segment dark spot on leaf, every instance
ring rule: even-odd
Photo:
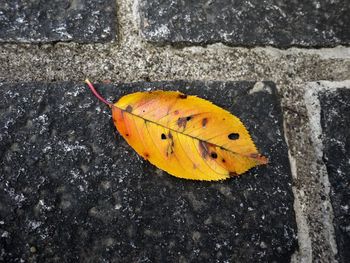
[[[161,139],[164,140],[166,139],[166,136],[163,132],[161,135]]]
[[[222,159],[222,162],[225,163],[227,161],[224,159]]]
[[[239,139],[239,134],[237,133],[230,133],[228,136],[229,139],[231,140],[235,140]]]
[[[187,116],[186,119],[186,121],[190,121],[192,118],[192,116]]]
[[[144,153],[145,158],[149,158],[150,154],[149,156],[149,153],[145,152],[147,153]]]
[[[229,176],[237,176],[238,174],[236,172],[230,171],[229,174]]]
[[[178,115],[179,113],[178,109],[177,111],[176,109],[174,112],[175,115]]]
[[[131,113],[133,109],[132,106],[128,105],[126,108],[126,112]]]
[[[188,96],[184,94],[180,94],[177,96],[181,99],[186,99],[187,97]]]
[[[173,139],[172,133],[169,131],[168,135],[169,139]]]
[[[127,137],[129,137],[129,134],[127,133],[124,135]]]
[[[211,154],[211,158],[216,159],[218,157],[216,152],[212,152]]]
[[[207,118],[203,118],[202,121],[202,126],[203,128],[206,127],[207,123],[208,123],[208,119]]]

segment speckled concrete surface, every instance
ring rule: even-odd
[[[335,228],[338,252],[340,262],[345,262],[350,261],[350,252],[348,249],[350,246],[350,178],[350,106],[350,86],[343,83],[339,83],[339,88],[332,91],[327,90],[319,95],[321,110],[321,125],[323,133],[323,142],[324,150],[323,159],[326,165],[330,183],[330,193],[334,214]]]
[[[350,18],[348,14],[350,10],[349,3],[345,0],[320,1],[316,0],[310,1],[296,0],[292,1],[284,0],[279,1],[267,0],[263,1],[255,0],[224,0],[218,1],[206,0],[188,1],[174,0],[170,1],[162,0],[139,0],[140,19],[142,35],[148,40],[158,43],[171,43],[204,44],[220,42],[232,45],[254,46],[259,45],[273,45],[278,47],[299,46],[307,47],[318,46],[333,46],[341,44],[350,44]]]
[[[276,83],[282,102],[284,114],[285,135],[289,145],[291,166],[294,177],[293,188],[295,199],[294,205],[298,227],[299,252],[295,253],[293,258],[295,262],[310,262],[315,261],[326,262],[335,261],[337,250],[332,223],[332,216],[326,178],[327,172],[322,160],[317,153],[320,141],[313,142],[315,130],[310,121],[315,110],[312,106],[316,97],[304,93],[312,92],[315,86],[303,84],[306,82],[323,80],[342,81],[350,78],[350,48],[342,46],[333,48],[305,49],[292,48],[283,50],[270,47],[257,47],[253,48],[233,47],[217,44],[201,47],[157,46],[146,42],[139,34],[137,1],[125,0],[117,3],[118,31],[118,41],[110,44],[81,45],[73,43],[60,43],[40,45],[30,45],[0,44],[0,82],[11,82],[40,81],[48,82],[57,81],[82,81],[86,76],[95,81],[126,82],[148,80],[176,80],[180,79],[199,80],[271,80]],[[325,201],[320,203],[320,195]]]
[[[216,44],[205,47],[174,47],[170,46],[158,47],[145,41],[139,34],[138,16],[136,5],[132,0],[122,1],[117,5],[118,13],[118,42],[110,44],[81,45],[73,43],[62,43],[39,45],[23,45],[1,44],[0,49],[0,59],[2,66],[0,70],[0,81],[60,81],[64,80],[81,81],[88,77],[96,81],[102,81],[108,79],[125,82],[148,80],[154,81],[159,80],[194,79],[211,80],[271,80],[277,83],[296,82],[303,80],[308,81],[324,79],[333,80],[350,79],[350,50],[340,46],[334,49],[319,49],[315,50],[295,49],[281,50],[269,47],[263,48],[233,48],[220,44]]]
[[[104,97],[116,99],[130,92],[159,89],[180,91],[201,96],[235,114],[244,122],[259,150],[271,160],[268,165],[256,167],[242,176],[219,182],[206,182],[182,180],[162,172],[136,154],[113,128],[110,109],[97,100],[86,86],[68,82],[52,84],[40,83],[18,84],[4,84],[0,86],[0,96],[3,102],[0,113],[4,122],[0,122],[0,214],[3,218],[0,227],[0,244],[3,248],[0,259],[8,262],[25,261],[68,261],[89,258],[89,262],[182,262],[227,262],[231,261],[248,262],[288,262],[297,249],[296,226],[293,204],[292,180],[287,147],[283,134],[283,121],[279,98],[273,83],[235,82],[178,82],[141,83],[97,86]]]
[[[43,0],[33,1],[11,0],[13,1],[2,1],[0,5],[0,42],[13,42],[40,43],[62,41],[73,41],[82,43],[103,42],[107,42],[115,39],[115,0],[55,0],[47,1]]]

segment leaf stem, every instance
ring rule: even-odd
[[[109,102],[105,99],[97,92],[95,88],[92,84],[87,78],[85,81],[85,82],[88,86],[94,95],[101,101],[110,107],[111,107],[114,105],[110,102]]]

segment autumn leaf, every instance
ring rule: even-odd
[[[212,181],[221,180],[241,174],[258,165],[267,164],[269,159],[259,154],[246,128],[236,116],[206,100],[193,96],[189,96],[176,91],[156,91],[132,93],[122,97],[114,104],[107,101],[99,95],[91,83],[85,80],[94,95],[111,108],[114,123],[119,132],[133,149],[144,158],[159,168],[176,177],[187,179]]]

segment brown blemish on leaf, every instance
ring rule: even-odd
[[[167,149],[166,156],[168,156],[172,154],[173,154],[174,150],[174,141],[172,133],[169,130],[168,137],[169,141]]]
[[[209,154],[208,142],[207,144],[205,141],[199,140],[199,148],[201,155],[205,160],[206,158]]]
[[[178,117],[177,124],[179,128],[181,128],[185,129],[186,127],[187,122],[186,117],[180,117],[179,119]]]
[[[131,113],[133,109],[131,105],[129,105],[127,106],[125,111],[129,113]]]
[[[202,121],[202,127],[205,128],[208,122],[208,119],[207,118],[203,118]]]
[[[216,152],[211,152],[211,158],[216,159],[218,156]]]
[[[177,121],[177,124],[179,128],[181,128],[185,129],[187,124],[187,122],[191,120],[193,116],[188,116],[186,117],[179,117]]]
[[[234,177],[232,176],[236,176],[239,174],[235,173],[237,172],[231,171],[229,172],[229,176]]]
[[[177,111],[176,109],[174,112],[175,115],[178,115],[179,113],[178,109]]]
[[[223,157],[222,162],[225,163],[226,163],[226,161]]]
[[[193,169],[197,169],[197,165],[195,164],[193,164]]]
[[[186,94],[182,94],[182,93],[178,95],[178,98],[182,99],[186,99],[187,97],[187,95]]]
[[[150,157],[149,153],[147,151],[146,153],[145,151],[144,156],[146,159]]]
[[[230,133],[228,136],[229,139],[231,140],[235,140],[239,139],[239,134],[237,133]]]

